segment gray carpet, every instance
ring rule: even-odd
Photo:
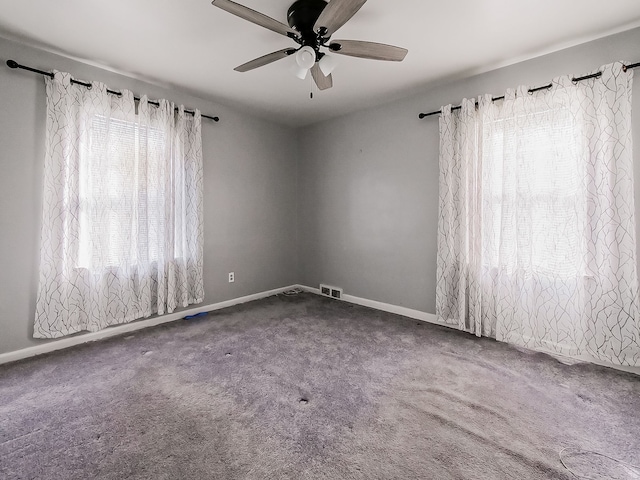
[[[546,355],[524,351],[494,341],[306,293],[295,296],[276,296],[212,313],[202,318],[174,323],[0,367],[0,479],[428,479],[574,479],[557,455],[562,448],[565,464],[579,475],[594,478],[640,478],[640,473],[601,455],[640,465],[640,377],[588,364],[566,365]]]

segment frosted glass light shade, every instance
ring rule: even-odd
[[[314,49],[308,46],[305,46],[300,49],[295,55],[296,62],[299,67],[307,70],[313,67],[316,59],[316,55]]]
[[[323,58],[319,62],[319,66],[321,70],[325,77],[331,74],[337,66],[338,62],[335,56],[330,56],[332,55],[325,54]]]
[[[293,66],[292,70],[295,76],[302,80],[306,78],[309,71],[309,69],[299,67],[297,64]]]

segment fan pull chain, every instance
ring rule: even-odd
[[[313,76],[310,71],[308,75],[308,76],[310,83],[310,99],[313,100],[314,98],[314,85],[315,83],[313,79]]]

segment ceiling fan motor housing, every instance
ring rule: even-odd
[[[291,5],[288,11],[287,17],[289,25],[300,34],[302,46],[311,46],[317,52],[320,45],[318,34],[313,29],[314,25],[327,4],[326,0],[298,0]]]

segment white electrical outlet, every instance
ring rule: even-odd
[[[230,283],[234,283],[235,281],[235,276],[234,272],[230,272],[228,275],[228,282]]]

